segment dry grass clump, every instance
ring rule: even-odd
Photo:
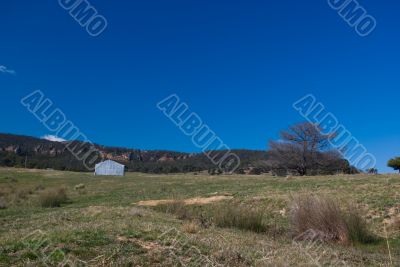
[[[135,207],[134,207],[130,209],[129,214],[130,215],[134,217],[143,217],[146,213],[146,211],[142,209]]]
[[[182,227],[182,231],[190,234],[194,234],[199,232],[200,228],[197,223],[191,222],[186,222],[188,223],[184,223]]]
[[[290,214],[290,222],[292,235],[297,240],[317,240],[327,242],[336,242],[344,244],[365,243],[371,242],[375,239],[369,231],[366,222],[355,208],[348,208],[346,211],[340,208],[336,201],[327,198],[305,195],[294,197]]]
[[[81,184],[83,183],[79,184],[78,184],[74,186],[74,190],[78,192],[79,195],[83,195],[87,194],[86,188],[85,184]]]
[[[41,191],[45,189],[45,187],[41,184],[40,184],[35,187],[35,191]]]
[[[7,208],[7,204],[4,198],[2,197],[0,197],[0,209],[6,209]]]
[[[0,202],[6,203],[10,206],[12,206],[20,204],[24,202],[28,202],[30,196],[34,194],[33,190],[29,188],[17,188],[16,186],[12,185],[7,185],[2,188],[0,188],[0,200],[2,197],[3,201]]]
[[[33,194],[33,191],[30,189],[21,189],[16,192],[16,198],[21,200],[25,200],[29,197],[27,196]]]
[[[228,245],[228,246],[222,248],[218,251],[216,251],[213,255],[214,259],[219,263],[222,263],[218,266],[253,266],[252,262],[246,256],[241,254],[236,248]],[[271,265],[267,265],[269,266],[273,266],[272,263]]]
[[[239,228],[237,229],[252,231],[257,233],[266,232],[270,229],[264,221],[264,211],[260,209],[241,205],[234,205],[231,203],[219,204],[207,206],[207,205],[200,206],[186,205],[184,201],[180,200],[176,200],[160,205],[154,207],[155,210],[175,215],[178,219],[195,221],[199,225],[207,229],[211,223],[219,227],[232,228]]]
[[[83,183],[76,185],[75,185],[74,189],[76,190],[80,190],[85,189],[85,184],[81,184]]]
[[[268,231],[268,226],[264,223],[263,218],[264,213],[262,210],[254,208],[229,204],[216,206],[214,212],[213,221],[216,226],[223,227],[228,227],[235,228],[252,231],[259,233]]]
[[[166,213],[175,215],[178,219],[184,220],[187,219],[191,219],[192,217],[189,210],[186,206],[183,200],[173,200],[175,201],[168,202],[164,204],[156,206],[155,209]]]
[[[39,201],[41,206],[44,207],[60,207],[60,206],[68,201],[67,192],[66,188],[62,187],[61,188],[55,189],[50,189],[43,192],[39,195]]]

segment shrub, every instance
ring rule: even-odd
[[[40,184],[35,187],[35,191],[41,191],[45,189],[46,188],[42,185]]]
[[[76,190],[80,190],[85,189],[85,184],[81,184],[83,183],[76,185],[75,185],[74,189]]]
[[[155,209],[159,211],[160,211],[177,216],[177,218],[182,220],[191,218],[191,215],[189,210],[186,206],[183,200],[174,200],[161,205],[156,206]]]
[[[77,191],[79,195],[83,195],[87,193],[86,189],[85,184],[77,184],[79,185],[75,185],[74,189],[76,190],[74,191]]]
[[[145,213],[145,211],[139,208],[135,207],[134,207],[129,211],[129,215],[133,216],[134,217],[143,217]]]
[[[44,192],[40,194],[39,199],[39,201],[42,207],[60,207],[62,203],[63,204],[66,203],[68,199],[67,195],[66,190],[65,188],[59,188],[57,189],[51,189]]]
[[[210,224],[214,224],[219,227],[235,228],[252,231],[258,233],[268,231],[268,226],[264,223],[263,218],[264,212],[260,209],[251,208],[243,206],[228,204],[224,204],[214,205],[208,208],[201,206],[188,206],[182,201],[176,200],[154,207],[155,210],[175,215],[178,219],[185,220],[190,220],[197,223],[197,225],[206,228],[210,226]]]
[[[355,207],[349,207],[348,211],[344,214],[344,219],[347,227],[348,235],[349,240],[353,243],[370,243],[375,241],[377,239],[369,232],[366,220],[362,217],[356,209]]]
[[[198,232],[199,232],[199,227],[196,223],[192,222],[189,222],[185,223],[182,227],[182,231],[190,234],[194,234]]]
[[[0,209],[6,209],[7,208],[7,204],[4,198],[0,198]]]
[[[9,193],[3,188],[0,188],[0,197],[5,196]]]
[[[356,210],[355,208],[350,208],[345,211],[338,206],[337,201],[327,198],[306,195],[295,197],[293,200],[290,216],[291,233],[295,240],[308,240],[331,241],[346,244],[359,242],[364,243],[372,241],[374,238],[369,232],[365,221]]]
[[[21,189],[17,191],[16,196],[19,199],[26,200],[28,197],[28,195],[32,194],[32,191],[27,189]]]
[[[213,221],[216,226],[223,227],[228,227],[235,228],[252,231],[258,233],[267,231],[267,225],[263,221],[263,212],[259,209],[252,208],[241,206],[225,204],[226,205],[220,205],[215,208],[214,211]]]

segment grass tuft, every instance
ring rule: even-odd
[[[195,234],[199,232],[200,228],[195,222],[187,222],[183,224],[182,229],[183,232],[191,234]]]
[[[294,197],[293,201],[290,216],[291,233],[295,240],[317,240],[327,242],[336,242],[345,244],[364,243],[373,242],[375,239],[368,229],[366,222],[359,213],[356,208],[348,208],[346,211],[340,208],[336,201],[332,200],[333,199],[306,195]]]
[[[215,207],[217,208],[214,211],[213,221],[216,226],[222,227],[235,228],[252,231],[257,233],[266,232],[268,229],[267,225],[263,223],[263,218],[264,212],[260,209],[246,207],[226,204],[221,205]]]
[[[67,193],[66,189],[62,187],[63,188],[54,189],[50,189],[45,191],[40,194],[39,199],[40,205],[43,207],[60,207],[60,206],[68,201]]]
[[[193,215],[191,214],[190,210],[186,206],[183,200],[175,200],[161,205],[156,206],[155,209],[162,212],[169,214],[175,215],[178,219],[184,220],[191,219]]]
[[[0,197],[0,209],[6,209],[7,208],[7,204],[4,198],[2,197]]]

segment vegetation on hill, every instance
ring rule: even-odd
[[[72,171],[87,171],[82,161],[76,159],[66,147],[72,142],[55,142],[31,137],[6,134],[0,134],[0,166],[45,169],[50,169]],[[204,153],[186,153],[156,150],[152,151],[114,147],[107,147],[95,144],[94,146],[99,152],[101,157],[97,159],[96,163],[106,159],[114,160],[125,165],[128,171],[150,173],[183,173],[207,171],[212,175],[217,175],[223,173]],[[269,172],[280,175],[286,175],[288,171],[292,172],[297,169],[292,166],[276,165],[276,159],[274,151],[267,151],[245,150],[232,150],[240,159],[240,166],[235,172],[241,174],[254,174],[256,175]],[[322,157],[326,154],[314,154],[311,156],[320,160],[307,164],[306,174],[335,174],[339,172],[344,173],[353,173],[357,171],[349,165],[348,161],[340,158],[334,158]],[[78,147],[82,153],[90,150],[91,144],[75,141],[72,143]],[[321,159],[327,159],[323,163]],[[225,151],[220,151],[222,155]],[[300,174],[304,174],[303,170]],[[292,164],[292,161],[287,162]]]
[[[281,132],[279,141],[271,141],[270,144],[271,149],[268,164],[272,170],[283,170],[300,176],[316,174],[332,174],[340,172],[345,173],[356,173],[357,171],[349,165],[348,161],[344,159],[341,154],[330,145],[330,140],[335,136],[331,134],[323,134],[320,128],[314,124],[306,122],[296,124]]]
[[[41,169],[48,169],[75,171],[87,171],[82,162],[76,159],[66,147],[67,142],[55,142],[31,137],[6,134],[0,134],[0,166],[15,167],[21,167]],[[128,171],[150,173],[183,173],[205,171],[217,168],[203,153],[186,153],[156,150],[152,151],[112,147],[106,147],[94,144],[95,148],[99,151],[102,158],[97,159],[97,163],[105,159],[112,159],[125,165]],[[262,167],[260,163],[268,159],[268,152],[264,151],[242,150],[233,150],[241,159],[241,169],[245,169],[254,166]],[[89,151],[91,145],[75,141],[82,150]],[[270,170],[264,167],[261,172],[266,172]]]
[[[399,171],[400,174],[400,157],[395,157],[397,158],[394,158],[388,161],[388,167],[390,167],[394,169],[395,170]]]

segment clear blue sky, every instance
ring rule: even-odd
[[[36,89],[42,90],[93,142],[108,145],[148,149],[165,149],[183,151],[196,151],[189,138],[181,133],[156,107],[156,102],[175,92],[232,148],[266,149],[268,140],[278,138],[278,132],[293,123],[304,121],[292,107],[292,103],[305,94],[312,93],[377,157],[379,171],[387,171],[386,162],[392,156],[400,156],[400,126],[399,122],[400,78],[399,0],[380,1],[364,0],[359,1],[377,21],[377,28],[370,36],[362,38],[324,1],[263,0],[257,1],[193,1],[189,0],[153,1],[90,1],[108,21],[108,28],[101,36],[93,38],[54,0],[32,1],[3,1],[0,5],[0,64],[16,71],[16,75],[0,73],[0,132],[40,136],[48,134],[45,128],[19,104],[20,98]]]

